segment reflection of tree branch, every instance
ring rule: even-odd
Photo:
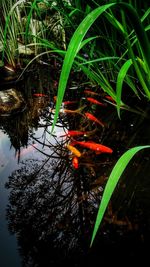
[[[53,158],[57,158],[60,157],[60,153],[58,153],[59,150],[61,153],[61,157],[64,158],[66,158],[66,155],[67,155],[66,152],[66,149],[63,149],[63,147],[66,142],[60,144],[57,140],[57,144],[58,144],[57,146],[53,144],[48,140],[45,140],[49,143],[48,144],[44,144],[44,146],[49,148],[53,148],[54,153],[53,154],[57,154],[59,156],[57,157],[52,156]],[[32,135],[32,139],[36,141],[38,143],[42,145],[43,145],[43,142],[42,142],[33,136]],[[51,156],[52,154],[51,155],[48,154],[42,151],[36,147],[36,149],[44,155],[47,156]],[[63,153],[64,151],[64,154],[66,154],[65,156],[63,157]]]

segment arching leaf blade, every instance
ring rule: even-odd
[[[95,9],[87,15],[84,19],[80,24],[74,33],[70,41],[63,64],[61,73],[59,81],[58,89],[58,93],[57,97],[56,108],[53,122],[52,131],[53,129],[58,117],[60,108],[64,95],[66,87],[70,72],[72,66],[75,58],[81,47],[81,43],[85,35],[91,26],[100,15],[107,9],[116,4],[114,3],[110,3],[112,4],[107,4],[102,6]]]
[[[150,148],[150,145],[146,145],[144,146],[138,146],[130,149],[121,156],[115,165],[109,177],[105,187],[101,201],[97,215],[97,216],[93,232],[90,246],[92,246],[94,240],[100,225],[107,207],[111,197],[122,174],[130,161],[136,153],[143,149]]]

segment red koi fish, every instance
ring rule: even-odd
[[[68,131],[69,132],[59,137],[71,136],[70,137],[76,136],[83,135],[87,134],[85,133],[87,132],[80,131],[70,131],[72,130]]]
[[[48,95],[41,93],[34,93],[33,96],[40,97],[48,97]]]
[[[105,98],[114,103],[115,103],[115,101],[111,96],[107,95],[106,94]]]
[[[80,151],[73,146],[71,145],[66,145],[66,146],[70,152],[71,151],[76,157],[81,157],[81,155]]]
[[[100,95],[98,93],[88,90],[84,90],[84,93],[92,95]]]
[[[86,141],[75,141],[75,143],[80,145],[86,148],[88,148],[97,152],[106,153],[110,153],[110,155],[113,151],[112,149],[108,147],[98,143],[96,143],[92,141],[90,142],[91,141],[84,142]]]
[[[103,127],[105,126],[104,123],[99,120],[93,115],[90,113],[86,112],[85,115],[86,117],[92,121],[96,122],[97,123]]]
[[[77,103],[77,101],[64,101],[63,104],[66,105]]]
[[[86,98],[86,99],[93,104],[97,104],[101,106],[105,106],[107,105],[103,103],[98,101],[99,100],[97,100],[93,98],[90,97]]]
[[[77,159],[76,155],[74,158],[73,156],[72,163],[73,167],[76,169],[80,168],[79,167],[78,157]]]

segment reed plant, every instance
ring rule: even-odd
[[[139,100],[146,99],[148,103],[150,99],[150,62],[149,53],[150,49],[149,34],[150,25],[149,20],[150,8],[145,3],[143,14],[136,4],[133,5],[132,1],[128,1],[128,3],[119,1],[110,1],[109,3],[100,5],[95,1],[88,1],[86,2],[92,10],[85,17],[80,23],[72,36],[67,48],[64,59],[59,81],[55,117],[54,115],[53,129],[54,129],[65,92],[71,69],[76,66],[86,74],[90,81],[98,85],[106,94],[111,96],[116,103],[116,110],[120,119],[121,119],[121,108],[130,109],[126,103],[124,103],[123,91],[127,88],[131,93],[128,97],[124,91],[125,101],[131,100],[132,95],[135,99],[135,95]],[[91,247],[92,245],[98,230],[111,197],[122,174],[130,161],[136,153],[143,149],[150,148],[149,145],[132,147],[123,154],[117,162],[110,175],[103,194],[97,216],[91,241]],[[96,6],[93,10],[93,2]],[[81,1],[77,1],[79,5]],[[86,54],[86,58],[84,58],[84,54]],[[100,19],[102,16],[102,22]]]
[[[52,7],[52,2],[55,2],[54,9],[58,12],[62,29],[62,37],[63,47],[59,46],[58,43],[51,43],[47,35],[48,26],[43,23],[42,17],[43,15],[38,0],[28,1],[26,6],[23,7],[27,18],[24,29],[20,20],[20,5],[24,4],[25,0],[21,0],[14,3],[11,2],[11,7],[5,6],[4,1],[3,6],[5,10],[5,26],[1,25],[0,34],[3,44],[3,56],[14,65],[17,48],[17,38],[21,36],[26,46],[34,46],[36,57],[29,62],[31,63],[39,57],[44,55],[54,53],[62,57],[63,61],[58,87],[56,106],[52,131],[55,126],[66,89],[71,70],[73,68],[84,72],[91,82],[99,86],[99,94],[103,90],[105,94],[111,96],[115,102],[116,111],[121,120],[121,111],[126,109],[132,111],[132,107],[128,107],[128,101],[133,96],[142,99],[150,100],[150,60],[149,55],[150,47],[149,38],[150,22],[149,17],[150,13],[150,9],[148,5],[143,3],[142,9],[137,5],[137,1],[107,1],[96,1],[90,0],[83,2],[78,0],[65,3],[61,1],[44,1],[47,5],[46,11]],[[91,244],[92,245],[102,220],[110,199],[123,172],[134,155],[138,152],[143,149],[149,148],[150,146],[146,145],[132,148],[125,152],[116,164],[111,173],[105,188],[98,213],[92,237]],[[33,22],[36,15],[41,23],[40,29],[35,28]],[[14,44],[14,48],[12,53],[8,42],[9,38]],[[126,88],[130,93],[128,97],[125,92]]]
[[[18,49],[18,40],[23,30],[21,21],[21,17],[20,10],[19,10],[16,5],[16,9],[13,13],[13,14],[14,15],[10,14],[10,11],[14,5],[14,3],[12,0],[8,1],[6,1],[2,0],[1,5],[1,10],[3,18],[1,19],[0,26],[0,40],[2,48],[2,61],[9,64],[10,65],[15,68],[18,63],[19,59],[19,57],[17,53]],[[8,16],[9,18],[10,24],[8,24]]]
[[[19,60],[20,52],[20,48],[19,44],[25,47],[24,50],[24,55],[28,54],[28,48],[31,47],[36,57],[41,51],[41,47],[47,50],[46,45],[45,47],[39,43],[39,38],[45,39],[47,38],[51,28],[53,27],[54,21],[50,21],[49,13],[51,13],[52,1],[37,1],[39,0],[29,1],[22,0],[16,1],[5,1],[3,0],[2,5],[2,12],[4,16],[4,20],[1,22],[0,29],[0,40],[3,47],[2,50],[2,60],[7,62],[14,67]],[[65,34],[62,26],[61,31],[62,37],[62,41],[65,47]],[[60,25],[62,25],[60,14],[56,21],[54,22]],[[54,39],[54,36],[51,36],[51,39]]]
[[[63,99],[71,69],[74,65],[74,62],[78,54],[83,51],[83,42],[86,43],[85,50],[81,55],[87,54],[88,50],[86,49],[87,43],[91,41],[91,39],[83,40],[87,35],[89,33],[94,32],[90,30],[93,28],[97,20],[103,15],[102,27],[106,20],[107,30],[107,32],[105,36],[103,31],[100,27],[100,32],[96,32],[96,36],[98,36],[99,41],[94,52],[94,59],[91,59],[88,53],[88,59],[78,60],[78,65],[92,81],[100,86],[106,94],[108,94],[116,101],[118,114],[120,117],[120,107],[122,103],[122,91],[125,83],[130,88],[135,95],[139,98],[143,96],[150,100],[150,79],[149,81],[150,73],[149,46],[148,33],[149,25],[143,26],[143,22],[149,15],[149,9],[147,9],[140,20],[137,10],[133,6],[124,2],[115,3],[115,2],[98,7],[90,12],[79,25],[73,35],[68,45],[65,58],[63,64],[60,77],[58,89],[58,98],[54,120],[54,125],[55,125],[59,112],[60,107]],[[115,17],[114,10],[118,12],[121,8],[120,16]],[[140,85],[140,90],[137,89],[137,81]],[[113,45],[117,42],[117,47]],[[127,19],[125,14],[128,14]],[[108,30],[110,27],[113,30]],[[115,39],[119,36],[118,40]],[[100,42],[102,43],[100,47]]]

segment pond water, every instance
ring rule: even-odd
[[[9,152],[10,144],[11,146],[9,138],[2,132],[0,132],[1,145],[0,150],[0,170],[1,168],[0,179],[1,183],[0,190],[1,202],[0,215],[1,218],[0,223],[0,237],[1,235],[0,249],[1,253],[0,254],[1,255],[0,260],[2,266],[11,266],[12,263],[15,267],[20,265],[20,258],[17,249],[16,237],[11,235],[10,234],[8,230],[8,226],[6,223],[6,209],[8,202],[9,190],[5,190],[5,184],[8,180],[8,177],[15,168],[17,168],[17,159],[16,161]],[[10,257],[7,256],[10,255]]]
[[[150,144],[149,108],[145,108],[147,116],[143,117],[132,112],[123,113],[121,122],[117,117],[115,108],[111,105],[100,107],[86,103],[86,96],[72,89],[64,100],[77,102],[67,106],[67,110],[78,110],[74,113],[65,111],[63,104],[57,124],[52,135],[51,130],[55,108],[55,92],[54,88],[49,98],[32,96],[43,89],[42,93],[47,94],[52,83],[43,77],[48,77],[46,68],[42,74],[42,79],[37,74],[26,80],[26,92],[28,89],[27,106],[22,112],[6,117],[1,117],[0,124],[0,221],[0,262],[2,267],[27,267],[68,266],[98,266],[109,262],[118,264],[121,256],[123,263],[130,263],[139,260],[143,262],[147,259],[150,239],[150,158],[148,149],[136,155],[124,174],[114,193],[92,248],[89,248],[90,241],[101,197],[109,175],[118,158],[128,149],[133,146]],[[68,144],[73,145],[74,140],[83,141],[92,141],[106,145],[114,150],[112,154],[101,154],[79,146],[79,150],[82,154],[79,160],[79,168],[73,167],[73,153],[65,146]],[[83,116],[83,111],[92,113],[105,124],[105,128],[99,125]],[[71,137],[67,136],[68,130],[76,130],[85,132],[84,136]]]
[[[51,150],[51,146],[56,145],[56,138],[50,137],[51,127],[46,127],[46,131],[45,133],[44,120],[39,123],[43,123],[43,127],[38,128],[37,130],[32,130],[28,136],[29,142],[26,147],[21,147],[18,151],[12,145],[10,138],[2,127],[0,131],[0,185],[1,183],[0,190],[1,201],[0,210],[1,217],[0,224],[0,261],[3,266],[22,266],[22,261],[17,241],[17,231],[13,230],[13,235],[8,227],[8,224],[6,218],[6,211],[8,207],[9,202],[9,198],[14,198],[10,192],[10,188],[6,188],[6,184],[9,183],[10,176],[14,174],[14,181],[15,179],[15,173],[20,173],[20,178],[24,173],[24,166],[26,169],[26,175],[28,171],[32,173],[33,169],[37,168],[36,172],[41,170],[37,170],[44,167],[43,166],[47,160],[47,157],[51,157],[51,159],[59,159],[58,152]],[[55,127],[57,142],[60,141],[59,135],[64,134],[64,130],[61,125]],[[13,193],[16,194],[15,190],[18,188],[14,188]],[[19,181],[17,176],[16,183],[20,182]],[[9,118],[11,124],[13,119]],[[16,221],[11,220],[10,224],[14,222]],[[32,166],[36,163],[36,167]],[[52,171],[49,169],[49,173]]]

